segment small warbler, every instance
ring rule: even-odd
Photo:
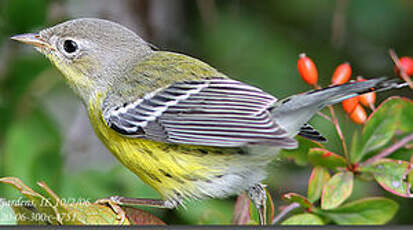
[[[294,138],[297,134],[318,141],[325,141],[324,137],[307,123],[314,114],[325,107],[366,92],[399,88],[406,85],[382,78],[336,86],[295,95],[279,101],[273,96],[260,89],[232,79],[200,60],[181,54],[156,50],[132,31],[116,23],[100,19],[83,18],[65,22],[33,34],[15,35],[12,39],[32,45],[49,59],[63,74],[68,83],[86,106],[91,123],[100,139],[121,163],[161,194],[164,200],[154,200],[114,196],[109,199],[117,204],[135,204],[174,208],[186,198],[226,197],[246,191],[259,210],[263,208],[265,193],[260,182],[266,178],[266,165],[275,158],[280,149],[294,149],[298,144]]]

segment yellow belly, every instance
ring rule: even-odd
[[[88,108],[90,120],[98,136],[107,147],[116,157],[120,162],[144,181],[155,189],[166,199],[221,197],[237,194],[262,181],[266,176],[265,167],[274,157],[277,151],[275,148],[270,151],[263,151],[259,149],[258,153],[247,153],[245,149],[171,144],[153,141],[141,138],[130,138],[123,136],[107,126],[102,115],[99,103],[90,103]]]
[[[199,186],[200,182],[207,183],[222,177],[226,173],[233,167],[237,166],[237,162],[248,162],[248,159],[241,155],[241,150],[237,148],[222,148],[198,146],[169,144],[149,140],[140,138],[129,138],[121,135],[107,126],[97,107],[89,107],[89,114],[91,122],[98,136],[111,152],[116,156],[119,161],[138,176],[146,183],[154,188],[166,199],[179,196],[184,197],[201,197],[202,190]]]

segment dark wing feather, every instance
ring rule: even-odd
[[[327,139],[323,136],[315,129],[310,125],[308,124],[304,124],[304,126],[300,128],[300,130],[298,134],[299,135],[306,138],[319,142],[327,142]]]
[[[228,147],[238,147],[250,144],[270,144],[285,148],[294,148],[298,145],[293,138],[288,137],[286,131],[276,124],[268,109],[277,99],[259,89],[234,80],[219,78],[212,78],[207,80],[197,81],[188,81],[176,83],[166,88],[153,92],[134,102],[108,110],[104,115],[106,121],[109,126],[120,133],[127,136],[144,138],[171,143]]]

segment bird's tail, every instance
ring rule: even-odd
[[[401,83],[398,79],[389,79],[385,77],[378,78],[359,82],[352,82],[344,84],[306,92],[301,94],[295,95],[279,101],[276,103],[272,112],[277,123],[284,127],[287,131],[293,135],[295,135],[301,127],[311,119],[314,114],[322,109],[326,106],[335,104],[347,99],[363,94],[371,92],[379,92],[388,90],[401,88],[407,86],[406,82]]]
[[[351,82],[346,84],[335,86],[330,87],[318,90],[314,90],[306,93],[308,95],[312,95],[316,97],[320,97],[321,99],[326,100],[326,105],[330,105],[338,103],[350,98],[363,94],[371,92],[377,92],[386,91],[392,89],[396,89],[405,87],[409,84],[406,82],[401,82],[397,79],[389,79],[385,77],[380,78],[359,82]]]

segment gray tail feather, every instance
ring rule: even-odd
[[[407,82],[401,82],[397,79],[389,79],[385,77],[383,77],[360,82],[352,82],[341,85],[333,86],[323,89],[310,91],[305,94],[308,95],[312,95],[321,99],[325,99],[326,105],[330,105],[335,104],[347,99],[363,94],[371,92],[379,92],[394,89],[402,88],[407,86]]]
[[[385,77],[382,77],[361,82],[352,82],[340,85],[328,87],[322,89],[309,91],[305,93],[298,94],[279,101],[275,104],[271,111],[276,122],[282,126],[286,131],[292,135],[297,134],[302,126],[309,121],[316,112],[321,110],[326,106],[338,103],[344,100],[366,93],[372,92],[374,91],[379,92],[387,90],[401,88],[407,86],[407,82],[400,83],[398,79],[389,79]]]

